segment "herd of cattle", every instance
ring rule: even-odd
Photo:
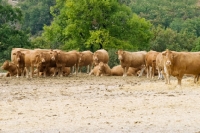
[[[66,76],[75,71],[76,76],[82,66],[87,66],[87,72],[90,75],[102,76],[104,75],[111,76],[109,75],[118,76],[127,76],[136,75],[140,76],[143,75],[143,72],[146,72],[147,78],[154,78],[155,73],[159,74],[158,75],[158,79],[165,79],[165,84],[170,84],[170,75],[175,76],[178,80],[178,85],[181,85],[181,81],[184,74],[189,74],[194,75],[194,82],[198,82],[200,71],[200,52],[179,52],[167,50],[162,52],[152,51],[152,50],[148,52],[144,51],[132,52],[122,50],[118,50],[116,53],[121,65],[115,66],[111,69],[108,64],[109,60],[109,55],[107,51],[103,49],[94,52],[88,51],[79,52],[75,50],[67,52],[57,49],[53,50],[47,49],[31,49],[17,48],[13,48],[11,52],[11,61],[5,61],[1,68],[8,71],[7,76],[20,76],[33,77],[34,75],[39,76],[43,75],[44,77],[49,76]]]

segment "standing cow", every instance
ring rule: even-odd
[[[106,50],[102,49],[99,49],[101,50],[96,50],[98,51],[94,52],[93,57],[94,65],[97,65],[101,62],[108,64],[109,58],[108,52]]]
[[[13,56],[13,61],[17,68],[17,79],[19,76],[21,72],[22,76],[24,76],[25,68],[25,54],[20,51],[15,52],[17,53],[13,53],[14,57]]]
[[[150,78],[148,77],[153,78],[154,78],[156,67],[156,58],[159,53],[160,52],[152,51],[152,50],[148,52],[145,57],[146,68],[147,72],[147,78]]]
[[[53,51],[53,56],[50,58],[56,61],[56,68],[58,72],[59,77],[60,76],[64,76],[63,75],[62,73],[65,67],[74,67],[75,65],[76,71],[76,76],[78,71],[78,66],[79,52],[75,51],[63,52],[65,51]]]
[[[128,67],[133,67],[137,68],[143,66],[141,65],[145,65],[145,57],[147,52],[146,51],[132,52],[125,51],[121,50],[119,50],[115,53],[118,55],[118,59],[120,60],[120,63],[123,69],[123,77],[126,76],[127,76],[127,70],[130,68]],[[145,68],[144,67],[141,71],[140,75],[138,76],[141,76]]]
[[[81,72],[81,67],[86,66],[87,66],[87,72],[88,74],[91,70],[93,65],[93,53],[92,52],[88,50],[89,51],[85,51],[81,52],[80,51],[79,58],[78,66]]]
[[[178,82],[178,85],[181,86],[181,81],[184,74],[190,74],[195,75],[195,77],[199,77],[196,75],[199,75],[200,73],[200,52],[178,52],[167,50],[161,53],[165,57],[164,62],[164,70],[166,74],[166,78],[169,79],[170,74],[171,75],[177,78]],[[169,81],[168,84],[170,83]]]
[[[163,57],[162,53],[159,53],[156,58],[156,64],[158,72],[158,79],[163,79],[164,73],[164,55]],[[165,79],[166,79],[166,78],[165,77]]]

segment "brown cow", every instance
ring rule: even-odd
[[[200,73],[200,52],[178,52],[167,50],[161,53],[163,54],[161,55],[165,56],[164,63],[164,70],[166,74],[166,78],[169,79],[170,74],[178,79],[178,85],[181,86],[181,81],[184,74],[190,74],[195,75],[195,77],[199,77],[196,75],[199,75]],[[167,83],[170,84],[170,82]]]
[[[41,71],[42,69],[43,75],[45,78],[46,76],[47,71],[51,64],[50,65],[51,61],[51,57],[50,52],[44,52],[44,51],[40,53],[39,56],[39,60],[37,66]],[[38,73],[37,75],[39,75]]]
[[[87,66],[87,72],[88,74],[91,70],[93,65],[93,53],[90,51],[82,51],[84,52],[80,52],[79,61],[78,66],[81,72],[81,67],[86,66]]]
[[[6,60],[1,67],[2,69],[8,71],[6,75],[6,77],[9,77],[17,75],[17,66],[13,63],[7,60]],[[21,74],[20,72],[19,75]]]
[[[155,74],[156,66],[156,58],[159,53],[160,52],[152,51],[152,50],[148,52],[147,53],[145,57],[145,59],[147,74],[147,78],[150,78],[148,77],[153,78],[154,78]]]
[[[156,64],[158,72],[158,79],[163,79],[164,77],[162,76],[165,76],[164,69],[164,55],[163,57],[162,53],[159,53],[156,58]],[[166,79],[166,78],[165,77],[165,79]],[[167,84],[167,81],[166,82]]]
[[[123,69],[123,76],[127,76],[127,71],[129,67],[133,67],[137,68],[143,66],[141,65],[145,65],[145,56],[147,52],[145,51],[134,52],[122,51],[124,50],[119,50],[115,53],[118,54],[118,58],[120,61],[120,63]],[[145,69],[142,69],[140,75],[138,76],[141,76],[144,70]]]
[[[74,51],[65,52],[63,51],[53,51],[53,53],[52,60],[53,58],[56,62],[56,69],[58,70],[58,74],[59,76],[63,76],[61,72],[63,71],[64,67],[71,67],[75,66],[76,70],[76,74],[77,76],[78,66],[79,52],[78,52],[74,50]]]
[[[94,67],[89,74],[90,75],[100,76],[101,75],[101,71],[99,71],[99,66],[98,65]]]
[[[123,74],[123,67],[122,69],[121,65],[116,65],[118,66],[114,66],[111,70],[111,75],[114,76],[122,76]]]
[[[26,73],[27,71],[26,77],[28,78],[30,74],[30,77],[33,78],[34,70],[34,68],[37,68],[38,69],[40,61],[40,56],[39,58],[40,52],[41,51],[35,50],[31,50],[24,52],[25,56],[25,61]],[[39,76],[38,74],[37,76]]]
[[[121,65],[116,65],[118,66],[114,66],[111,70],[111,75],[114,76],[123,76],[123,67],[122,69]],[[138,72],[139,71],[144,67],[135,68],[133,67],[129,67],[129,69],[127,71],[127,76],[135,76],[133,75],[138,76],[139,75]]]
[[[100,62],[98,66],[99,68],[98,72],[96,73],[100,73],[100,76],[105,76],[103,75],[110,76],[111,74],[111,70],[109,66],[107,66],[109,65],[102,62]]]
[[[108,52],[106,50],[102,49],[99,49],[101,50],[96,50],[98,51],[94,52],[93,57],[94,65],[97,65],[101,62],[108,64],[109,58]]]
[[[15,56],[14,53],[17,53],[15,52],[19,51],[23,53],[26,53],[24,52],[29,51],[29,49],[21,48],[12,48],[11,55],[11,60],[12,62]]]
[[[25,66],[25,54],[20,51],[15,52],[17,53],[13,53],[14,57],[13,55],[13,61],[14,63],[17,67],[17,77],[19,77],[20,72],[22,75],[23,76],[24,76]]]

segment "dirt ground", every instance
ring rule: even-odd
[[[182,88],[176,88],[177,80],[172,77],[171,85],[165,85],[164,81],[160,81],[156,79],[148,79],[145,77],[117,77],[113,76],[107,77],[101,77],[89,76],[86,74],[80,74],[76,77],[75,75],[67,77],[41,78],[25,79],[27,78],[13,78],[0,77],[0,132],[11,133],[79,133],[127,133],[131,132],[136,133],[167,133],[171,132],[186,133],[200,133],[200,83],[194,84],[193,81],[193,77],[184,78],[182,84]]]

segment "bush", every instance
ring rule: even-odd
[[[109,63],[108,64],[110,67],[111,68],[117,65],[119,65],[119,62],[118,57],[116,53],[117,49],[110,49],[109,51],[108,49],[109,59]]]

